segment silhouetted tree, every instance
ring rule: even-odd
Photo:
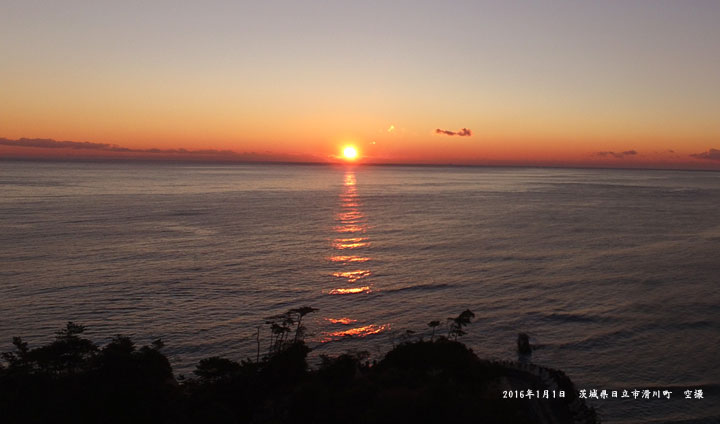
[[[81,338],[86,327],[70,322],[58,332],[50,344],[31,349],[19,338],[14,338],[15,352],[2,354],[9,366],[0,373],[0,413],[3,417],[3,423],[30,422],[66,422],[83,423],[102,422],[109,423],[177,421],[171,418],[177,409],[170,406],[171,400],[179,394],[169,361],[158,349],[162,344],[155,342],[152,347],[144,347],[138,350],[130,338],[118,334],[102,349],[89,340]]]
[[[431,342],[432,340],[433,342],[436,329],[440,324],[440,322],[439,320],[436,320],[429,322],[427,325],[432,328]]]
[[[303,316],[318,310],[311,307],[305,306],[300,308],[291,309],[283,314],[273,316],[267,319],[266,324],[270,324],[271,336],[271,340],[269,350],[269,355],[271,356],[285,349],[294,343],[303,341],[305,332],[305,327],[302,323]],[[294,326],[295,333],[292,341],[288,341],[289,335]]]
[[[20,337],[13,337],[12,343],[15,347],[17,352],[6,352],[2,353],[3,359],[7,362],[9,367],[14,368],[19,368],[27,366],[28,345],[27,342],[23,342]]]
[[[271,341],[269,351],[269,355],[271,356],[277,353],[282,350],[285,345],[285,340],[288,334],[291,330],[289,326],[285,324],[285,319],[279,323],[274,321],[267,321],[266,323],[270,325],[271,335]]]
[[[48,345],[32,349],[19,338],[12,339],[16,350],[1,355],[5,363],[0,363],[0,420],[3,424],[59,422],[86,423],[266,423],[288,422],[321,424],[348,423],[394,424],[408,422],[496,422],[525,424],[537,421],[536,412],[526,404],[499,402],[495,391],[510,371],[502,365],[479,359],[466,345],[443,337],[435,341],[402,342],[371,367],[367,362],[368,352],[347,353],[334,358],[321,355],[322,363],[316,371],[308,368],[307,355],[310,350],[302,340],[301,317],[313,311],[290,310],[273,322],[282,329],[273,334],[274,355],[238,363],[218,356],[201,360],[194,371],[195,377],[178,382],[173,376],[169,361],[161,351],[163,344],[159,339],[150,345],[138,348],[128,336],[116,335],[102,348],[82,338],[84,327],[69,322]],[[565,375],[553,370],[559,388],[568,394],[568,399],[548,399],[556,410],[577,397],[575,388]],[[448,319],[454,338],[459,337],[475,315],[467,309],[457,317]],[[590,410],[585,415],[591,424],[596,415]],[[431,321],[428,325],[435,331],[441,321]],[[288,314],[295,325],[285,321]]]
[[[256,363],[259,363],[260,361],[260,342],[261,326],[259,326],[257,327],[256,336],[257,352],[256,359]]]
[[[469,325],[471,321],[476,315],[468,309],[465,310],[456,317],[452,318],[453,317],[448,318],[449,324],[448,334],[448,338],[452,338],[456,341],[458,337],[467,334],[463,329],[465,326]]]
[[[65,327],[57,332],[55,340],[51,344],[28,351],[19,354],[25,357],[26,364],[48,374],[74,373],[78,371],[82,368],[90,365],[89,360],[98,352],[98,348],[94,343],[87,339],[81,338],[80,335],[85,331],[85,327],[72,322],[68,322]]]
[[[302,324],[302,320],[304,316],[310,313],[316,312],[318,309],[307,306],[304,306],[299,308],[289,310],[288,313],[290,314],[294,314],[297,316],[296,323],[296,329],[294,339],[295,343],[296,342],[303,339],[305,331],[305,328]]]

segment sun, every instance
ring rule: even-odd
[[[348,160],[353,160],[357,158],[358,154],[357,150],[354,146],[348,146],[343,149],[343,157]]]

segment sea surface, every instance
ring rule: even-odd
[[[305,304],[320,309],[305,318],[314,355],[366,350],[376,357],[408,337],[431,337],[427,322],[441,320],[437,334],[446,334],[445,320],[469,308],[477,317],[461,339],[481,357],[514,360],[517,332],[527,332],[536,346],[532,362],[564,370],[581,390],[672,390],[671,398],[591,400],[607,423],[719,422],[720,413],[720,172],[462,167],[259,165],[193,165],[142,163],[0,162],[0,351],[12,350],[11,336],[23,336],[32,347],[51,340],[54,332],[70,320],[88,326],[87,336],[102,344],[116,333],[130,335],[141,345],[162,337],[177,374],[190,375],[197,360],[217,354],[238,360],[257,355],[256,330],[261,325],[261,351],[266,352],[270,335],[265,319]],[[685,399],[684,390],[703,390],[704,399]]]

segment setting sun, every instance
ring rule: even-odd
[[[349,160],[353,160],[357,158],[358,154],[357,150],[353,147],[349,146],[344,148],[343,152],[343,156],[344,158]]]

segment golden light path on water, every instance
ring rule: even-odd
[[[370,286],[360,286],[362,287],[339,288],[332,289],[327,293],[333,295],[354,294],[366,292],[370,292],[371,290]]]
[[[331,318],[327,318],[325,319],[331,323],[336,324],[348,325],[357,322],[357,320],[356,319],[346,318],[341,318],[335,319]]]
[[[380,333],[390,328],[390,324],[377,325],[371,324],[365,326],[357,327],[346,330],[342,330],[338,331],[325,333],[325,337],[320,341],[324,342],[328,342],[339,338],[352,336],[357,337],[365,337],[371,335]]]
[[[367,257],[355,256],[332,256],[331,258],[330,256],[330,261],[335,262],[366,262],[370,260],[371,259]]]
[[[336,232],[341,233],[356,233],[365,232],[365,228],[363,226],[359,225],[349,225],[339,226],[335,228]]]
[[[357,180],[353,170],[347,170],[344,177],[343,189],[339,197],[340,210],[335,217],[337,225],[332,228],[338,236],[331,244],[334,249],[340,251],[361,249],[370,247],[369,237],[365,236],[368,230],[365,214],[359,209],[361,205],[357,190]],[[346,297],[349,304],[345,310],[351,310],[353,296],[369,293],[373,291],[372,284],[367,281],[372,276],[372,271],[362,265],[372,261],[370,256],[358,254],[353,255],[339,254],[328,258],[331,263],[338,264],[341,268],[331,274],[338,282],[338,286],[329,290],[326,294]],[[344,328],[323,333],[323,338],[319,341],[323,343],[347,337],[364,337],[382,332],[390,328],[390,324],[382,324],[362,323],[356,318],[346,317],[326,317],[325,320],[334,325],[343,326]],[[346,237],[352,234],[356,237]]]
[[[371,274],[370,270],[357,270],[355,271],[334,272],[332,275],[336,277],[343,278],[347,279],[348,282],[353,283],[359,280],[364,279],[370,276]]]
[[[333,247],[339,250],[349,249],[353,249],[370,246],[370,244],[367,240],[369,238],[360,237],[358,238],[339,238],[334,240]]]

